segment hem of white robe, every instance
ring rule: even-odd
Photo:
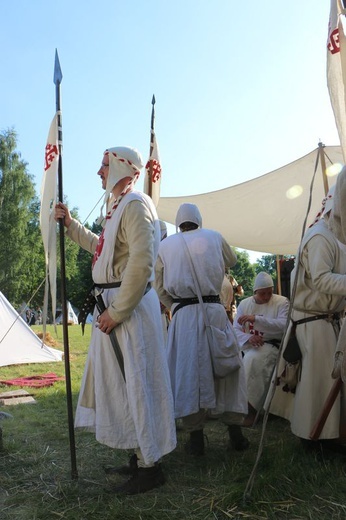
[[[138,441],[134,442],[117,442],[101,437],[96,434],[95,437],[96,441],[113,449],[126,450],[130,450],[141,449],[138,443]],[[149,459],[145,458],[144,461],[148,464],[155,462],[165,455],[169,454],[176,448],[177,444],[176,440],[172,440],[165,445],[166,446],[155,451],[158,455]],[[95,434],[96,432],[95,428],[91,426],[75,426],[75,430],[78,430]],[[150,459],[153,458],[153,460]]]

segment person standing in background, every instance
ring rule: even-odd
[[[204,434],[203,429],[209,413],[212,417],[218,418],[227,425],[231,446],[237,450],[245,450],[249,445],[249,441],[242,435],[241,424],[248,411],[244,370],[241,361],[239,370],[221,379],[214,378],[212,362],[203,314],[189,260],[188,251],[191,255],[210,324],[223,331],[233,338],[232,326],[219,297],[226,268],[233,266],[236,262],[236,256],[232,249],[218,232],[202,228],[202,218],[196,205],[187,203],[181,205],[177,213],[176,222],[177,233],[168,237],[160,243],[159,252],[155,270],[155,287],[161,300],[172,312],[172,319],[168,331],[167,353],[174,399],[176,419],[182,418],[182,426],[190,435],[190,439],[185,448],[190,455],[199,456],[204,455]]]

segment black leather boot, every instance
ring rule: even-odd
[[[123,484],[118,486],[114,489],[115,493],[127,495],[133,495],[143,493],[155,488],[162,486],[165,482],[165,478],[160,463],[156,463],[155,466],[147,468],[138,468],[138,470],[128,481]]]
[[[185,451],[191,455],[194,456],[200,456],[204,455],[204,434],[203,429],[199,430],[196,430],[191,432],[189,441],[185,444]]]
[[[137,461],[138,459],[136,454],[133,454],[130,458],[128,463],[129,464],[116,467],[105,467],[104,469],[106,474],[116,474],[128,476],[133,475],[135,475],[138,471]]]
[[[303,450],[307,453],[322,453],[322,446],[320,442],[321,441],[313,441],[309,439],[300,438],[301,444],[303,448]]]
[[[240,426],[238,425],[229,425],[228,428],[229,437],[231,446],[234,450],[238,451],[242,451],[247,450],[250,444],[248,440],[243,434]]]

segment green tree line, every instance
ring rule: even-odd
[[[44,253],[39,221],[40,202],[36,193],[33,176],[28,173],[28,164],[21,158],[21,154],[17,150],[17,134],[13,128],[0,132],[0,290],[15,308],[19,308],[22,302],[26,302],[32,308],[42,307],[43,301],[45,272]],[[76,307],[80,308],[84,300],[86,292],[92,286],[91,269],[91,255],[68,239],[65,242],[67,299]],[[272,275],[276,280],[276,257],[272,255],[265,255],[256,264],[250,264],[248,252],[235,249],[238,260],[231,273],[239,284],[243,285],[245,297],[251,295],[255,276],[258,272],[263,270]],[[60,274],[58,261],[57,295],[60,302]],[[94,223],[90,228],[96,233],[100,233],[100,228]],[[70,211],[74,217],[78,218],[78,208],[74,208]],[[58,250],[57,258],[60,258]]]

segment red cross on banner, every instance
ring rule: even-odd
[[[146,165],[146,173],[144,183],[144,191],[146,194],[150,194],[153,201],[157,208],[160,196],[160,189],[162,168],[161,167],[155,133],[152,133],[152,151],[148,161]],[[151,190],[148,188],[151,187]]]
[[[54,160],[57,158],[58,154],[58,147],[54,144],[48,144],[48,142],[45,148],[45,158],[44,171],[47,171],[50,167]]]

